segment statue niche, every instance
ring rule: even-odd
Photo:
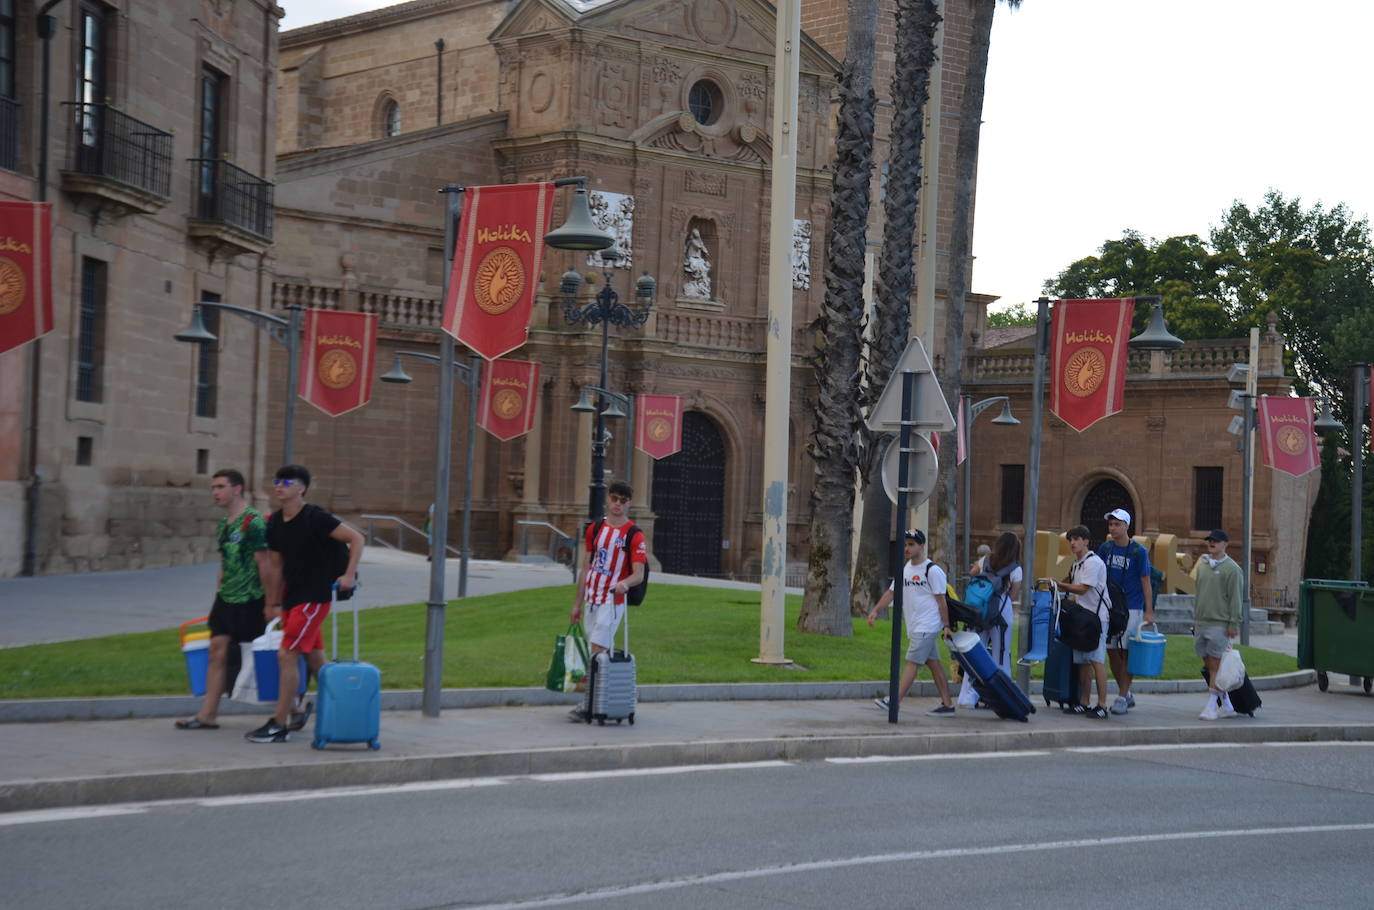
[[[714,240],[714,231],[703,230],[703,223],[694,220],[690,227],[689,233],[686,241],[683,264],[684,280],[682,288],[682,297],[689,299],[708,301],[713,299],[711,273],[712,264],[710,249],[705,235],[710,235]]]

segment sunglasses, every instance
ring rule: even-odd
[[[294,479],[290,478],[278,478],[273,480],[273,486],[286,486],[288,487],[298,482]]]
[[[629,497],[615,494],[610,494],[609,499],[612,503],[622,504],[627,503],[630,501]]]

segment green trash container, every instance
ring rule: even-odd
[[[1374,680],[1374,590],[1364,581],[1309,579],[1301,582],[1298,609],[1298,666],[1317,670],[1319,688],[1324,691],[1328,688],[1328,674],[1334,673],[1362,677],[1364,690],[1368,693]]]

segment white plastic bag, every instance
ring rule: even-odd
[[[275,700],[264,702],[259,699],[255,668],[254,650],[279,650],[283,635],[279,618],[271,621],[267,626],[263,634],[251,642],[240,643],[242,662],[241,668],[230,694],[232,700],[254,705],[275,704]]]
[[[1228,648],[1221,659],[1214,683],[1217,688],[1226,692],[1234,691],[1243,685],[1246,675],[1246,669],[1238,651],[1233,648]]]
[[[588,672],[588,646],[586,638],[582,634],[580,628],[575,628],[574,633],[566,636],[564,642],[564,663],[565,671],[563,691],[567,692],[578,691],[580,684]]]

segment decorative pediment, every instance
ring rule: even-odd
[[[669,112],[655,118],[631,135],[631,141],[642,147],[700,155],[731,161],[762,163],[770,161],[772,155],[771,138],[761,129],[749,124],[737,126],[724,135],[704,129],[688,111]]]
[[[577,17],[578,13],[560,0],[527,0],[515,7],[488,37],[494,42],[504,38],[510,38],[537,34],[566,28],[572,25]]]

